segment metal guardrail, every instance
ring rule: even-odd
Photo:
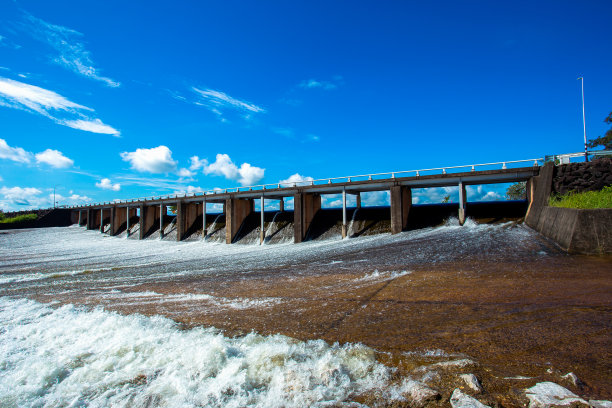
[[[65,208],[74,208],[78,207],[91,206],[121,204],[150,200],[169,200],[183,198],[221,194],[252,191],[264,191],[268,189],[293,188],[307,186],[330,184],[341,182],[370,181],[378,179],[382,180],[386,178],[395,179],[398,175],[405,176],[413,175],[417,177],[424,175],[421,173],[436,174],[445,174],[449,171],[460,169],[469,169],[476,172],[476,168],[481,167],[501,166],[501,169],[507,169],[508,165],[512,165],[522,163],[531,163],[535,166],[539,166],[539,163],[543,163],[548,157],[559,158],[565,157],[570,158],[583,157],[585,152],[548,156],[541,158],[474,164],[467,165],[451,166],[424,169],[377,173],[307,180],[292,182],[284,182],[225,188],[217,188],[189,194],[177,194],[173,195],[138,197],[133,199],[123,200],[116,200],[111,202],[91,203],[80,205],[75,205]],[[612,151],[593,151],[587,153],[592,156],[609,155]]]

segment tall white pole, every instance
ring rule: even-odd
[[[581,77],[577,78],[581,80],[582,107],[583,119],[584,144],[585,158],[586,163],[587,161],[588,163],[587,143],[586,132],[585,113],[584,94],[584,81],[583,77]]]

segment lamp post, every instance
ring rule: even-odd
[[[583,126],[584,142],[585,162],[588,162],[587,144],[586,133],[585,115],[584,94],[584,82],[583,77],[579,77],[578,80],[581,80],[581,84],[582,106]]]

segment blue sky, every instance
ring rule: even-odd
[[[585,76],[587,135],[593,138],[606,132],[603,120],[612,109],[612,88],[609,23],[612,7],[610,1],[498,2],[374,2],[346,1],[189,2],[179,5],[166,2],[82,1],[41,2],[8,0],[0,3],[0,210],[51,206],[54,186],[60,205],[282,181],[304,177],[316,178],[540,157],[546,154],[582,151],[582,124],[579,76]],[[472,199],[484,198],[491,189],[473,189]],[[440,193],[432,191],[431,200],[438,200]]]

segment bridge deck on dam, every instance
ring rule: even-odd
[[[293,198],[293,242],[298,243],[308,239],[315,233],[311,229],[314,219],[321,209],[321,194],[342,194],[342,218],[340,226],[342,237],[350,236],[346,198],[347,194],[357,196],[357,208],[361,207],[360,192],[390,191],[389,221],[388,228],[392,234],[408,229],[412,204],[412,189],[457,186],[459,190],[458,217],[461,224],[465,221],[467,200],[465,186],[472,185],[507,183],[527,181],[529,185],[533,177],[538,176],[540,169],[536,162],[535,166],[476,171],[472,165],[472,170],[463,172],[436,174],[417,174],[407,177],[396,177],[396,173],[388,173],[391,177],[383,178],[360,176],[299,182],[291,185],[280,184],[251,187],[235,187],[230,189],[198,194],[155,197],[71,207],[73,222],[114,235],[127,231],[128,235],[137,223],[139,238],[144,239],[156,231],[162,238],[171,231],[177,240],[182,240],[197,231],[207,236],[212,225],[218,221],[218,214],[212,221],[212,214],[206,214],[206,203],[223,203],[223,226],[226,243],[232,243],[244,236],[245,229],[258,232],[260,244],[266,242],[266,229],[274,225],[265,217],[264,200],[280,200],[280,208],[283,213],[285,198]],[[176,218],[167,214],[167,206],[176,206]],[[261,200],[261,211],[255,212],[255,200]],[[529,187],[527,201],[532,200]]]

